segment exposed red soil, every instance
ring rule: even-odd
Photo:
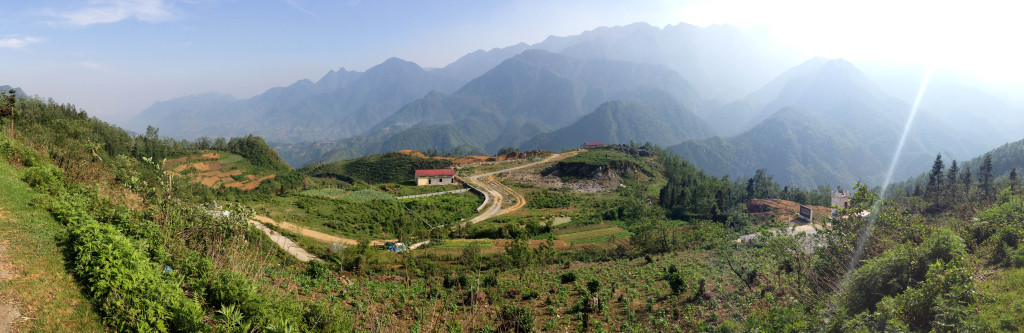
[[[746,203],[747,207],[747,212],[756,217],[760,220],[764,220],[774,216],[777,222],[789,222],[795,220],[799,213],[799,208],[800,204],[792,201],[777,199],[752,199]],[[830,208],[819,206],[811,206],[814,219],[817,220],[830,214]]]

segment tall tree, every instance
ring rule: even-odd
[[[994,178],[993,173],[993,167],[990,153],[986,153],[980,168],[980,189],[983,196],[983,200],[987,200],[993,197],[994,191],[994,186],[993,182]]]
[[[946,185],[947,189],[947,195],[951,201],[956,201],[958,193],[959,183],[957,180],[960,171],[956,160],[953,160],[949,169],[947,173]]]
[[[938,154],[933,164],[929,177],[927,192],[929,198],[934,199],[943,189],[944,177],[944,171],[945,167],[940,154]]]
[[[960,178],[962,183],[963,183],[965,200],[969,201],[971,200],[972,180],[972,173],[969,165],[963,169],[963,173]]]
[[[1016,193],[1018,180],[1017,168],[1014,165],[1011,170],[1009,176],[1010,183],[1010,187],[1012,192]]]
[[[0,90],[0,117],[4,117],[9,119],[10,127],[10,132],[13,139],[14,136],[14,123],[16,115],[15,104],[17,100],[16,97],[16,91],[12,89],[6,92]]]

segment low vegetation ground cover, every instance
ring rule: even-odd
[[[473,215],[482,201],[481,197],[472,193],[446,194],[435,196],[399,200],[383,192],[369,189],[350,191],[338,189],[314,189],[301,192],[299,195],[279,196],[266,201],[250,202],[257,212],[268,215],[272,219],[294,223],[317,231],[349,238],[365,240],[384,239],[428,239],[430,228],[434,226],[450,225]]]
[[[15,319],[14,327],[21,331],[36,331],[40,332],[68,330],[79,332],[104,332],[100,316],[89,304],[89,300],[83,293],[82,289],[65,269],[68,264],[58,245],[60,236],[67,231],[44,210],[31,205],[33,194],[21,180],[23,171],[9,165],[4,158],[0,163],[0,197],[4,198],[0,206],[0,260],[0,297],[5,305],[14,305],[21,315]]]

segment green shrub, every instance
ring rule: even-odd
[[[31,186],[37,188],[48,190],[60,185],[63,184],[63,170],[60,169],[51,165],[46,165],[44,166],[33,166],[28,168],[24,173],[23,180]]]
[[[338,305],[323,301],[309,303],[304,310],[303,316],[304,322],[309,331],[316,332],[346,332],[351,331],[354,323],[353,313],[345,310]]]
[[[225,306],[236,306],[244,314],[248,317],[252,317],[260,312],[254,310],[255,306],[251,303],[259,303],[257,287],[242,275],[238,273],[230,271],[216,273],[211,279],[207,289],[206,299],[211,308],[222,308]]]
[[[924,331],[929,331],[935,328],[964,328],[974,313],[972,305],[975,301],[975,293],[972,288],[971,275],[958,259],[947,262],[937,261],[929,266],[926,279],[918,286],[911,288],[896,296],[883,299],[878,306],[878,316],[880,320],[893,321],[907,325],[911,330]]]
[[[569,272],[562,274],[559,276],[561,283],[566,284],[575,282],[577,279],[576,273],[572,272]]]
[[[330,266],[326,263],[322,261],[317,260],[313,260],[307,263],[306,275],[313,279],[318,279],[323,278],[329,276],[331,271]]]
[[[843,295],[844,304],[848,315],[853,316],[865,311],[873,313],[881,300],[886,297],[896,297],[909,288],[925,282],[935,267],[954,267],[952,263],[960,261],[966,250],[963,240],[949,229],[939,228],[929,236],[919,248],[904,245],[886,251],[879,257],[871,260],[853,272]]]
[[[488,288],[497,286],[498,284],[497,276],[494,274],[488,274],[482,277],[481,283],[483,287]]]
[[[190,331],[203,330],[202,309],[194,300],[188,299],[176,285],[159,277],[158,268],[145,257],[130,240],[113,227],[92,221],[82,224],[71,232],[69,239],[74,257],[73,273],[85,283],[103,317],[104,323],[119,331],[164,331],[173,330]]]
[[[664,277],[674,294],[679,295],[685,293],[687,288],[686,278],[685,278],[683,273],[679,271],[677,267],[673,263],[669,268]]]
[[[532,309],[523,306],[509,305],[502,308],[499,314],[499,326],[498,331],[503,332],[532,332],[535,320]]]
[[[3,136],[0,140],[0,157],[4,158],[8,161],[14,164],[20,164],[27,167],[31,167],[37,165],[40,159],[38,152],[33,149],[26,147],[20,143]]]

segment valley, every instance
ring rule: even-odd
[[[3,249],[14,277],[0,282],[0,296],[14,300],[22,317],[11,324],[28,330],[75,324],[81,331],[230,331],[289,327],[315,331],[448,330],[554,331],[577,330],[700,330],[731,327],[768,330],[791,323],[813,323],[841,331],[847,326],[871,329],[894,323],[921,330],[949,319],[932,312],[910,312],[918,308],[887,308],[889,302],[934,302],[930,309],[960,313],[959,322],[991,328],[1019,325],[1001,309],[1016,303],[995,303],[995,294],[1020,281],[1019,243],[1015,243],[1022,195],[1014,166],[1023,161],[1021,142],[1013,142],[954,169],[937,156],[931,172],[879,192],[857,183],[834,218],[828,211],[837,193],[829,186],[810,191],[777,183],[763,168],[750,177],[713,176],[657,144],[596,144],[557,153],[508,149],[498,155],[443,156],[432,151],[403,150],[292,169],[258,136],[218,139],[215,145],[160,138],[155,131],[135,136],[64,106],[24,97],[16,105],[24,116],[15,139],[7,132],[0,139],[5,197],[4,218],[15,227],[2,236],[13,241]],[[416,170],[451,170],[428,174],[457,176],[477,190],[460,183],[436,185],[415,179]],[[29,265],[23,250],[34,246],[49,252],[40,265]],[[915,283],[902,288],[879,290],[877,280],[898,281],[902,273]],[[799,205],[812,207],[814,224],[794,223]],[[53,124],[68,123],[85,130],[69,137]],[[863,249],[863,260],[852,268],[848,263],[858,242]],[[57,280],[37,281],[20,274],[36,270]],[[52,301],[33,301],[37,292],[54,293]],[[941,294],[920,294],[922,286],[941,289]],[[151,317],[134,316],[139,308],[154,311]],[[958,280],[935,286],[939,275]],[[865,244],[859,235],[872,228]],[[128,306],[110,306],[119,299]]]
[[[249,2],[155,1],[12,3],[0,24],[10,29],[0,40],[6,85],[0,86],[0,332],[187,332],[262,333],[319,332],[1019,332],[1024,326],[1024,95],[1014,52],[989,46],[1011,44],[1017,21],[980,5],[926,4],[908,14],[899,4],[618,2]],[[757,13],[736,26],[722,14]]]

